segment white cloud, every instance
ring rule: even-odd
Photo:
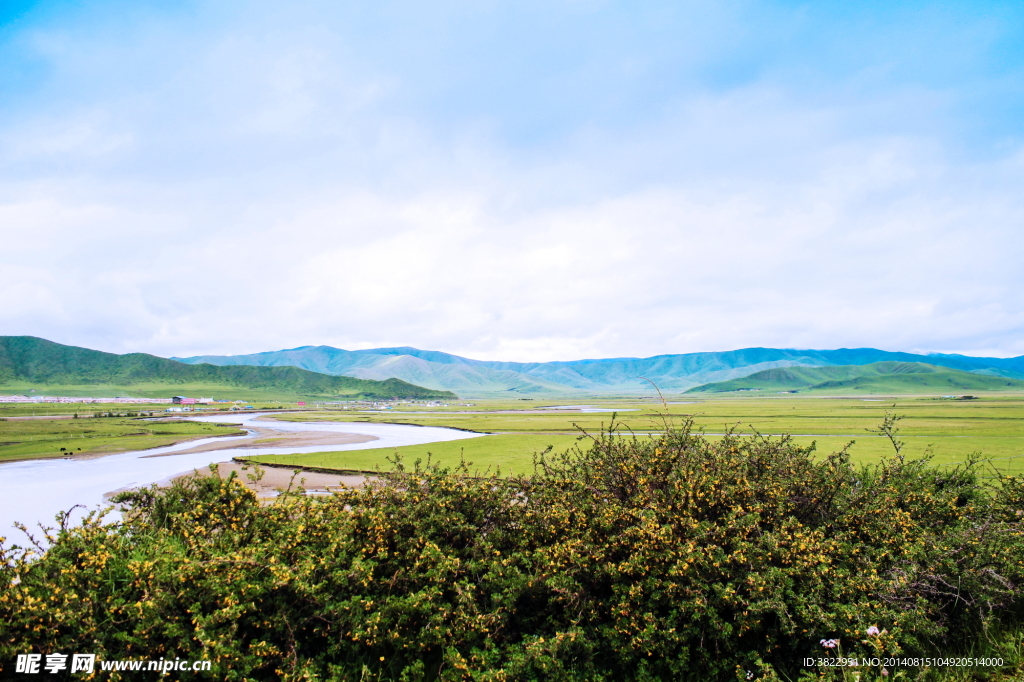
[[[649,27],[651,45],[634,35],[611,47],[585,36],[612,35],[600,7],[587,7],[578,39],[588,52],[558,56],[555,37],[542,35],[513,55],[477,42],[481,18],[443,8],[418,33],[411,18],[383,27],[379,16],[337,15],[324,5],[302,5],[289,14],[257,3],[246,16],[201,7],[194,16],[142,22],[138,35],[120,40],[75,24],[32,28],[53,75],[0,113],[8,123],[0,141],[0,264],[17,300],[0,307],[0,330],[115,351],[142,350],[159,354],[240,353],[322,343],[344,347],[412,345],[492,359],[539,360],[668,353],[761,346],[1024,353],[1021,283],[1024,158],[1012,138],[966,150],[947,118],[964,95],[953,85],[891,84],[893,79],[837,72],[834,87],[800,86],[787,69],[762,67],[736,82],[701,81],[709,60],[745,59],[739,47],[671,51],[672,42]],[[720,33],[757,31],[744,17],[703,16]],[[653,74],[678,76],[658,89],[632,83]],[[577,89],[578,107],[557,92],[558,83]]]

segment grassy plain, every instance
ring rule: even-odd
[[[819,453],[833,452],[852,440],[853,459],[868,463],[893,452],[888,440],[868,431],[878,426],[888,409],[904,417],[899,423],[905,454],[917,457],[930,450],[937,465],[960,463],[974,452],[991,459],[992,465],[1008,472],[1024,473],[1024,396],[982,395],[974,401],[922,397],[875,398],[721,397],[692,400],[670,398],[667,407],[654,400],[632,398],[579,400],[600,409],[617,410],[621,430],[641,435],[662,430],[665,416],[676,421],[690,417],[710,436],[732,427],[745,434],[756,429],[764,435],[792,434],[800,445],[815,442]],[[561,451],[575,444],[580,428],[593,434],[609,425],[613,412],[584,412],[547,409],[566,401],[450,401],[448,407],[426,408],[422,405],[399,405],[382,413],[351,410],[292,412],[278,418],[295,421],[348,421],[446,426],[495,435],[446,443],[303,455],[266,455],[262,461],[328,468],[369,470],[389,468],[388,458],[398,452],[407,463],[429,455],[448,466],[465,458],[476,470],[499,469],[503,472],[529,473],[534,454],[550,446]],[[188,422],[155,424],[125,419],[11,419],[0,423],[0,460],[60,456],[60,447],[95,454],[156,447],[193,437],[239,432],[235,429]],[[165,409],[167,405],[0,404],[0,418],[81,414]],[[287,402],[253,401],[255,407],[295,407]]]
[[[696,401],[670,401],[666,409],[659,401],[628,399],[585,401],[596,407],[622,410],[616,418],[624,430],[643,434],[661,430],[664,416],[678,421],[689,416],[709,435],[719,434],[732,427],[742,433],[757,431],[766,435],[792,434],[799,444],[815,443],[819,453],[831,453],[853,440],[851,451],[855,461],[870,462],[894,452],[889,440],[872,432],[889,409],[904,417],[899,423],[904,455],[915,457],[930,452],[936,465],[956,464],[976,453],[991,460],[992,465],[1008,473],[1024,473],[1024,396],[982,396],[975,400],[958,400],[929,397],[869,398],[721,398]],[[346,411],[294,413],[280,418],[297,421],[316,420],[397,423],[453,427],[497,435],[466,441],[397,448],[407,461],[433,453],[435,460],[454,465],[463,456],[477,468],[499,467],[518,472],[549,444],[562,448],[572,445],[580,427],[592,433],[608,427],[612,412],[583,413],[549,410],[555,401],[536,401],[526,407],[522,401],[477,401],[473,407],[434,408],[427,413],[422,408],[398,409],[380,413]],[[296,456],[264,456],[264,461],[300,464],[299,456],[317,460],[307,466],[346,469],[386,468],[395,448]]]
[[[224,435],[240,435],[245,432],[233,427],[224,427],[209,423],[182,421],[150,422],[132,418],[114,417],[92,417],[76,419],[8,419],[0,422],[0,461],[62,457],[61,447],[76,455],[100,455],[159,447],[194,438]]]
[[[49,417],[71,417],[76,414],[83,417],[90,417],[97,412],[121,414],[128,412],[151,412],[163,414],[173,405],[166,403],[145,404],[141,403],[0,403],[0,418]],[[268,399],[248,401],[238,406],[253,407],[257,409],[298,409],[295,402]],[[200,406],[200,412],[223,411],[231,406],[226,404],[209,406]]]
[[[223,384],[200,382],[173,384],[165,382],[141,382],[128,385],[100,384],[58,385],[31,383],[11,383],[0,386],[0,395],[47,395],[78,397],[112,398],[117,397],[150,398],[168,398],[174,395],[184,395],[192,397],[209,397],[220,400],[237,400],[275,402],[282,401],[309,400],[298,393],[283,391],[279,389],[262,389],[227,386]]]
[[[435,461],[447,466],[457,465],[462,459],[471,464],[470,472],[483,474],[494,470],[506,475],[532,473],[534,454],[545,451],[549,446],[558,451],[567,450],[577,443],[577,436],[558,434],[498,434],[468,439],[395,448],[376,448],[342,452],[298,454],[292,455],[264,455],[248,457],[246,461],[328,469],[364,471],[388,470],[396,453],[401,456],[403,463],[409,468],[416,459]]]

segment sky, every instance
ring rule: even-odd
[[[728,350],[747,347],[818,348],[860,347],[1007,357],[1024,355],[1024,3],[1014,2],[849,2],[516,0],[209,2],[0,0],[0,335],[31,335],[101,350],[174,356],[247,353],[321,344],[350,349],[408,345],[484,359],[538,361]]]

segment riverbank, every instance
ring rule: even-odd
[[[224,479],[234,473],[239,481],[255,492],[258,498],[269,501],[282,492],[302,487],[306,492],[325,493],[343,486],[348,487],[360,487],[372,478],[365,475],[353,474],[332,474],[278,466],[258,467],[248,463],[232,460],[207,466],[190,473],[175,477],[171,481],[185,479],[194,476],[212,476],[214,466],[218,475]],[[257,468],[261,474],[256,476]]]
[[[250,430],[269,429],[275,433],[269,436],[257,434],[226,438],[207,438],[205,442],[181,443],[151,450],[133,451],[89,459],[58,457],[0,464],[0,536],[11,537],[13,522],[22,522],[31,528],[40,523],[53,527],[56,513],[81,505],[72,516],[72,523],[86,512],[104,505],[104,495],[112,491],[142,487],[208,468],[211,462],[263,454],[291,455],[373,448],[391,452],[395,448],[416,444],[473,438],[480,435],[442,428],[358,423],[306,423],[278,422],[250,414],[194,416],[191,421],[198,431],[207,426],[205,433],[212,434],[211,428],[220,423],[226,428]],[[306,446],[285,447],[290,438],[306,439]],[[314,436],[302,436],[302,432],[316,432],[318,445],[308,445]],[[208,444],[216,446],[210,451],[195,451]],[[317,479],[307,475],[307,486]]]
[[[300,431],[276,429],[270,426],[250,426],[246,432],[228,424],[215,422],[238,420],[238,413],[203,415],[204,422],[178,417],[162,420],[127,418],[90,417],[87,421],[52,416],[44,418],[23,417],[0,425],[0,462],[15,462],[48,459],[90,460],[130,452],[139,452],[227,436],[231,440],[208,442],[193,448],[143,456],[174,456],[227,449],[304,448],[321,448],[373,441],[378,437],[349,433],[327,432],[316,429],[304,429]],[[268,418],[247,413],[256,421]]]
[[[208,443],[190,449],[147,455],[145,457],[165,457],[229,449],[247,449],[251,450],[271,448],[317,448],[368,442],[378,440],[376,436],[353,433],[310,431],[287,432],[272,428],[251,426],[247,429],[252,432],[248,438],[233,440],[227,443]]]
[[[155,421],[143,420],[133,417],[92,417],[87,419],[35,419],[0,422],[0,462],[8,463],[41,460],[90,460],[120,454],[173,446],[204,439],[245,436],[245,432],[232,423],[217,423],[227,418],[218,419],[213,423],[179,419]]]

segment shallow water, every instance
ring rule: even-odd
[[[72,519],[80,519],[85,512],[105,506],[102,495],[115,490],[147,485],[242,455],[311,453],[395,447],[478,437],[482,434],[443,428],[389,424],[328,422],[304,423],[257,420],[262,414],[241,415],[214,415],[189,418],[195,421],[238,424],[242,427],[254,426],[286,432],[299,431],[321,431],[351,433],[375,436],[378,440],[360,443],[299,448],[230,448],[208,452],[158,457],[147,456],[190,449],[210,442],[225,443],[247,437],[217,437],[190,441],[176,445],[118,454],[87,460],[58,459],[36,460],[0,464],[0,534],[23,545],[24,535],[12,526],[17,520],[34,529],[38,523],[55,527],[54,515],[77,505],[85,506],[74,511]]]

